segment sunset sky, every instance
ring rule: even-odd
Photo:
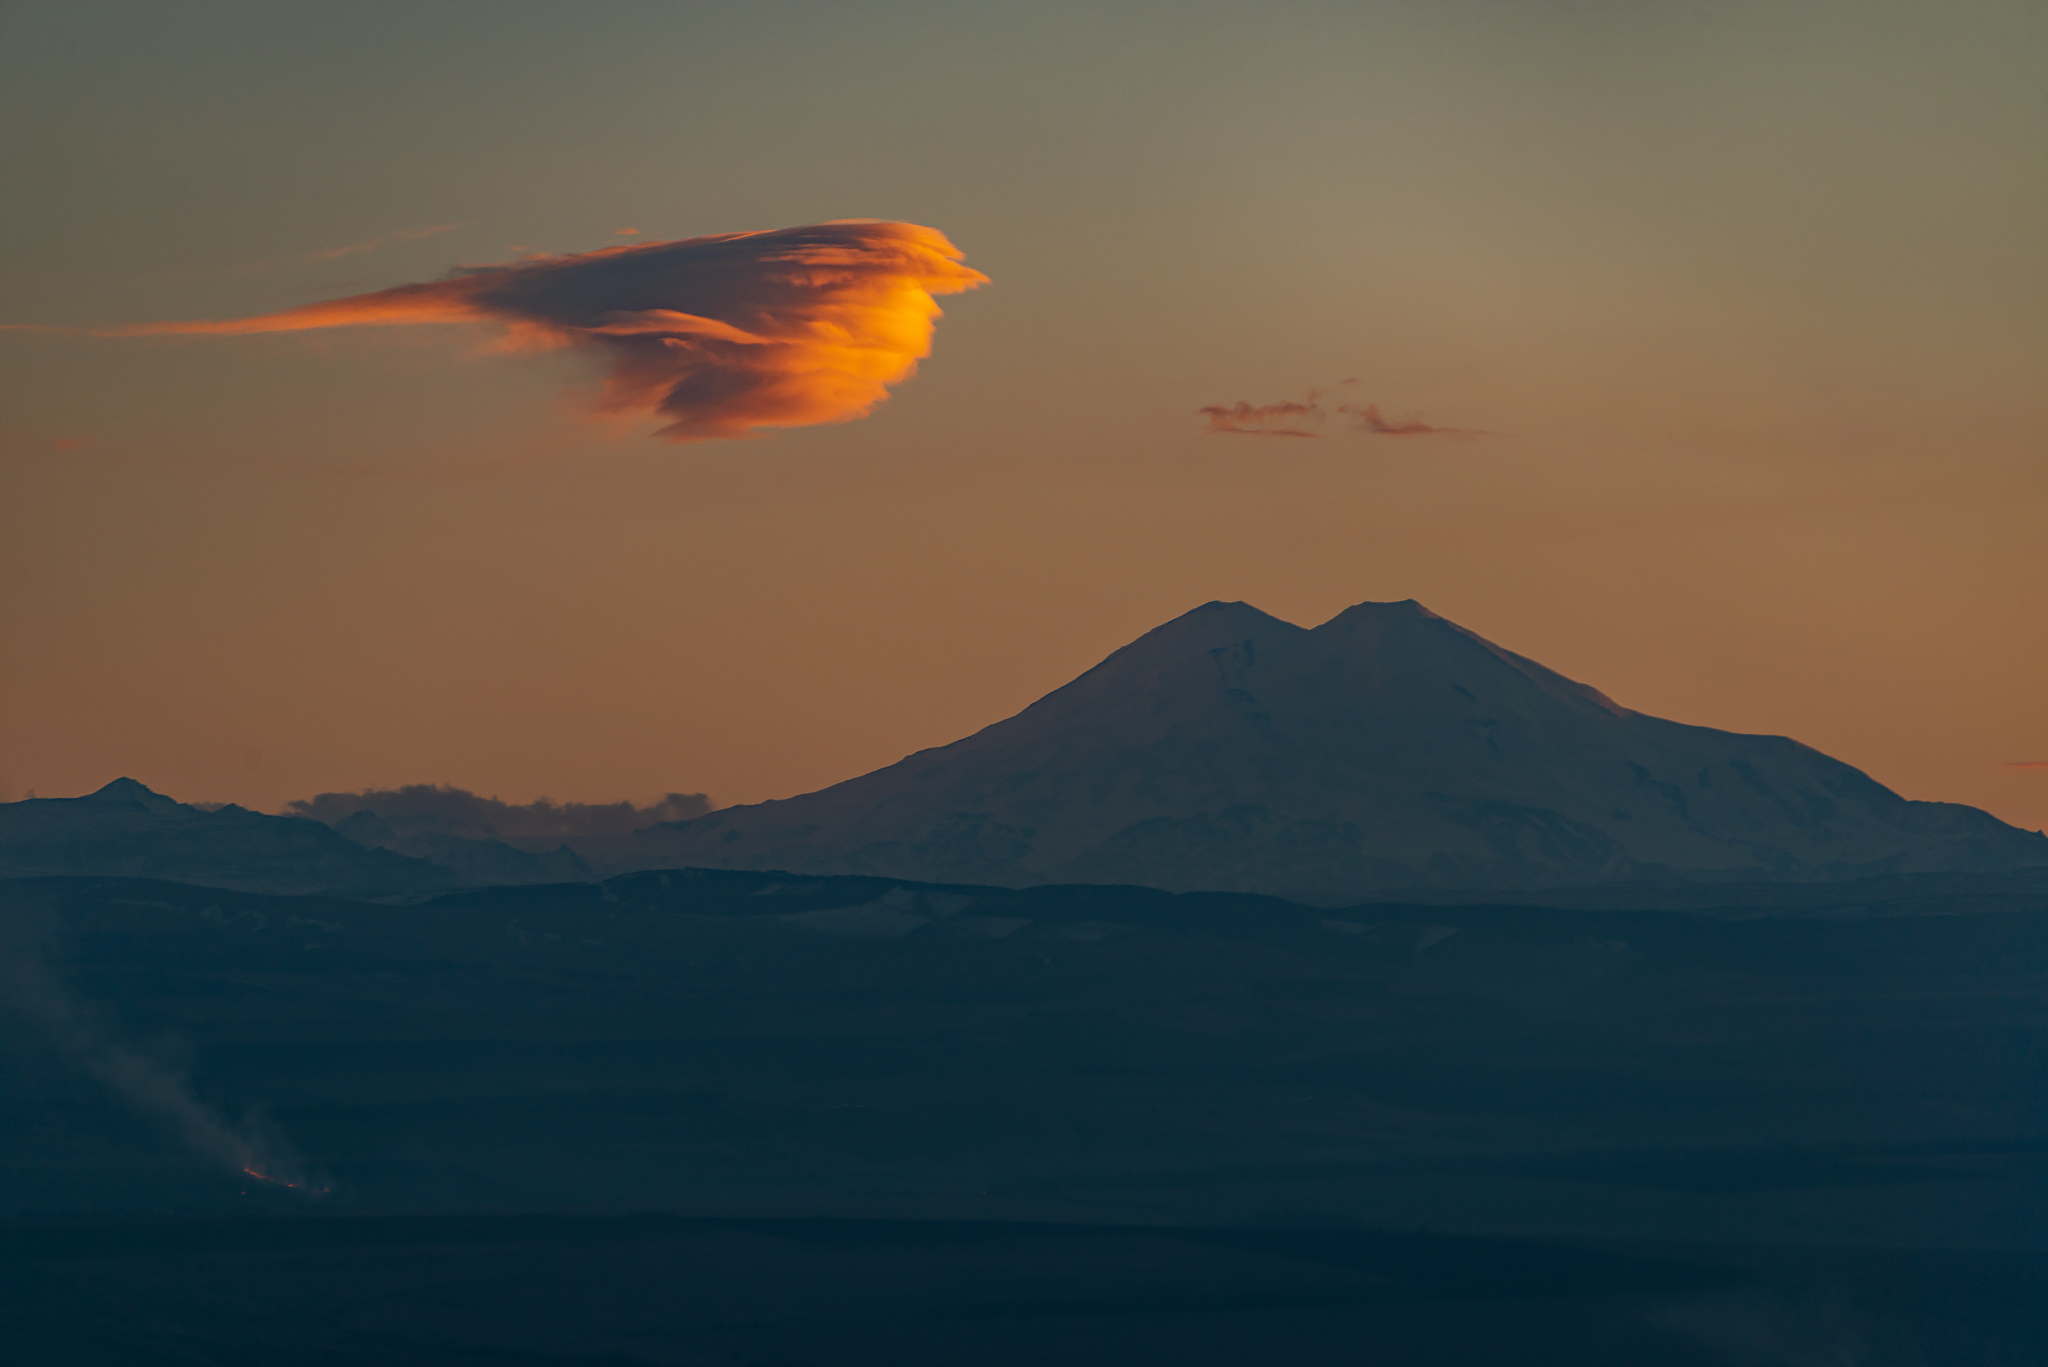
[[[678,790],[741,803],[823,787],[1004,718],[1149,628],[1210,599],[1240,600],[1309,626],[1358,601],[1411,599],[1648,714],[1799,738],[1912,797],[1972,803],[2029,829],[2048,825],[2048,19],[2038,2],[1099,4],[40,3],[0,5],[0,591],[0,800],[80,794],[124,773],[177,797],[276,809],[317,792],[435,781],[515,800],[644,801]],[[143,323],[252,318],[535,258],[853,219],[928,227],[989,281],[946,285],[928,359],[906,333],[863,389],[737,441],[727,416],[663,441],[654,398],[606,407],[627,311],[655,348],[761,348],[651,297],[576,315],[549,346],[505,347],[503,310],[445,326],[112,336]]]

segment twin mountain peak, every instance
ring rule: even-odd
[[[1540,889],[1640,882],[1804,881],[2048,865],[2048,840],[1963,805],[1907,801],[1852,767],[1784,737],[1742,735],[1645,716],[1410,602],[1360,604],[1309,630],[1240,603],[1211,602],[1153,630],[1019,713],[966,738],[808,795],[732,808],[642,831],[636,864],[885,876],[978,884],[1123,883],[1171,889],[1258,892],[1329,906],[1401,889]]]

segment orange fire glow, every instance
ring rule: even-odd
[[[245,1166],[242,1170],[245,1174],[259,1181],[289,1189],[305,1191],[313,1195],[325,1194],[332,1189],[327,1186],[313,1187],[303,1182],[295,1182],[282,1178],[269,1175],[252,1166]]]

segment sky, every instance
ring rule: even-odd
[[[513,801],[763,800],[826,786],[1007,717],[1142,632],[1207,600],[1241,600],[1309,626],[1358,601],[1410,599],[1652,715],[1804,740],[1912,797],[1972,803],[2029,829],[2047,825],[2048,663],[2048,94],[2048,10],[2035,3],[1575,3],[961,4],[25,3],[0,19],[0,642],[0,800],[80,794],[124,774],[179,798],[276,809],[317,792],[444,782]],[[652,403],[604,406],[625,364],[607,312],[554,320],[547,345],[521,345],[502,313],[436,326],[130,336],[135,324],[251,318],[539,258],[852,219],[929,227],[989,283],[950,291],[916,370],[801,426],[663,429]],[[1235,432],[1204,409],[1300,416],[1309,439]],[[674,310],[650,348],[709,346]]]

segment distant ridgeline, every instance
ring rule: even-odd
[[[1238,603],[1210,603],[1152,631],[1020,713],[966,738],[817,792],[650,826],[631,836],[631,853],[535,849],[408,828],[367,810],[335,824],[181,805],[125,778],[85,798],[0,804],[0,878],[74,873],[152,877],[252,890],[367,896],[424,893],[455,886],[586,881],[602,873],[681,867],[875,877],[1017,888],[1046,884],[1107,884],[1264,894],[1328,908],[1391,896],[1812,883],[1919,875],[1993,874],[2048,866],[2048,839],[1963,805],[1906,800],[1852,767],[1786,738],[1737,734],[1644,716],[1408,602],[1359,604],[1311,631]]]
[[[821,791],[645,829],[635,866],[764,869],[992,884],[1127,883],[1167,889],[1256,892],[1330,907],[1395,891],[1548,889],[1658,883],[1809,882],[1950,871],[1989,872],[2048,865],[2048,840],[1960,804],[1907,801],[1853,768],[1786,738],[1737,734],[1644,716],[1408,602],[1359,604],[1311,631],[1238,603],[1210,603],[1152,631],[1006,722]]]
[[[537,856],[496,842],[442,837],[425,843],[389,841],[390,832],[375,820],[344,823],[345,833],[313,819],[265,815],[232,805],[211,809],[183,804],[124,777],[85,797],[0,803],[0,878],[88,875],[154,878],[244,891],[368,897],[429,893],[463,886],[574,881],[591,877],[590,867],[570,851]]]

